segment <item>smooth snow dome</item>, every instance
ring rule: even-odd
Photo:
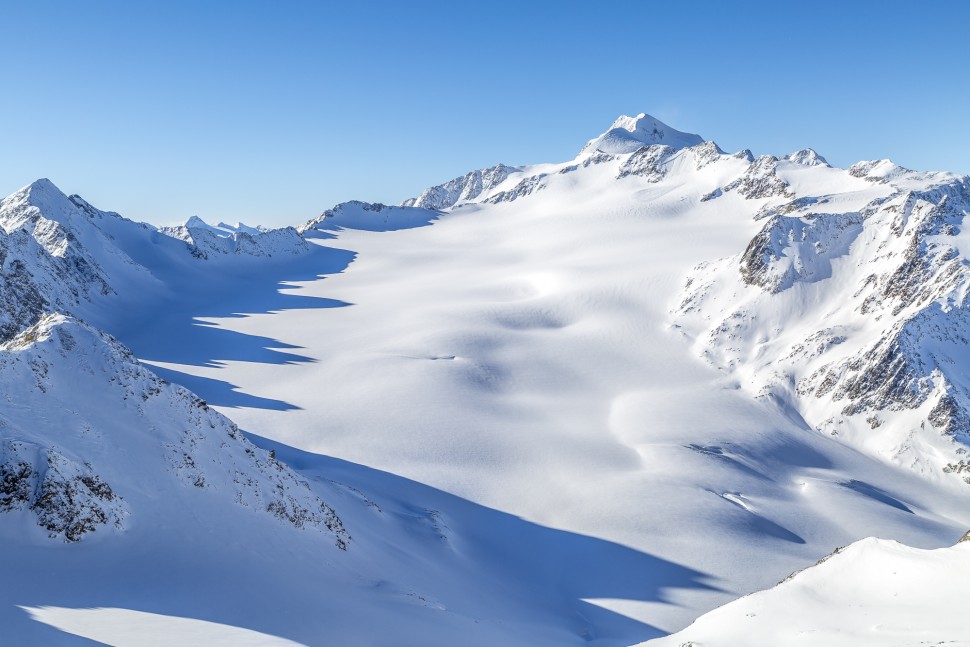
[[[6,288],[10,334],[0,348],[2,463],[18,485],[0,522],[7,574],[19,584],[0,593],[0,626],[20,644],[75,644],[76,635],[122,644],[140,631],[197,632],[214,640],[387,645],[632,645],[684,630],[711,610],[774,584],[843,546],[871,536],[895,539],[920,551],[948,546],[969,527],[965,363],[947,359],[966,334],[963,219],[970,208],[969,181],[949,174],[918,174],[880,161],[834,169],[809,148],[784,158],[729,152],[642,115],[621,118],[572,161],[469,171],[398,206],[344,202],[297,228],[266,230],[192,222],[165,230],[135,223],[44,184],[13,194],[0,208]],[[62,524],[47,528],[43,491],[82,492],[82,527],[69,504]],[[65,466],[60,479],[43,476],[46,456]],[[959,568],[964,550],[936,554]],[[840,604],[851,592],[819,601],[819,609]],[[927,606],[953,590],[926,591]],[[879,564],[907,558],[890,549]]]
[[[608,154],[619,154],[630,153],[645,145],[662,144],[675,148],[682,148],[699,144],[704,141],[699,135],[680,132],[643,112],[634,117],[623,115],[616,120],[607,132],[584,145],[582,153],[593,152],[598,150]]]

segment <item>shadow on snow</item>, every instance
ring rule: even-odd
[[[342,272],[355,258],[354,252],[314,244],[310,253],[294,258],[279,260],[261,258],[195,262],[162,274],[156,267],[156,274],[166,286],[166,293],[149,307],[128,314],[120,324],[112,326],[112,332],[163,378],[190,388],[214,406],[247,407],[284,410],[297,408],[289,403],[244,393],[234,384],[213,378],[194,376],[176,369],[159,367],[158,363],[205,367],[218,367],[230,361],[276,364],[292,364],[315,361],[299,352],[300,348],[273,338],[230,330],[205,319],[239,318],[288,310],[340,308],[352,305],[343,301],[288,292],[296,283],[315,280],[327,275]]]

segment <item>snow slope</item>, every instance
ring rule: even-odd
[[[970,626],[967,622],[964,602],[956,584],[970,576],[970,544],[963,542],[951,547],[928,550],[915,549],[892,541],[869,538],[841,549],[817,565],[795,574],[772,589],[750,595],[703,616],[682,632],[646,643],[652,647],[762,647],[777,647],[825,645],[829,647],[881,647],[887,645],[970,645]]]
[[[4,641],[13,644],[76,644],[70,636],[82,636],[110,644],[143,644],[145,635],[179,636],[184,645],[291,644],[445,644],[462,635],[464,644],[623,644],[659,634],[654,628],[596,608],[582,599],[591,593],[632,591],[661,599],[666,588],[707,587],[699,573],[611,543],[538,526],[394,476],[262,441],[256,448],[226,419],[185,389],[159,379],[109,336],[63,315],[50,315],[0,347],[0,374],[4,396],[0,419],[0,535],[5,583],[0,614]]]

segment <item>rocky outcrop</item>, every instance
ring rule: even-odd
[[[676,151],[671,147],[664,145],[651,145],[653,146],[642,147],[632,154],[620,167],[618,178],[624,178],[632,175],[642,177],[649,182],[654,183],[661,181],[666,174],[666,164]]]
[[[696,339],[699,352],[729,372],[743,370],[749,387],[757,393],[796,398],[793,403],[815,427],[884,449],[888,458],[924,463],[937,454],[936,467],[950,474],[970,439],[970,378],[964,369],[970,337],[970,263],[959,237],[970,208],[970,180],[942,174],[916,174],[880,162],[856,165],[846,175],[888,186],[884,196],[872,198],[857,211],[821,212],[836,202],[832,195],[807,195],[781,203],[769,202],[754,215],[767,221],[739,256],[701,265],[692,272],[672,317],[677,327]],[[748,197],[792,197],[771,157],[757,159],[743,176],[722,190],[736,190]],[[823,167],[821,160],[803,151],[787,161]],[[862,186],[858,194],[871,196],[873,190]]]
[[[527,196],[541,190],[545,187],[543,180],[547,174],[539,174],[534,176],[526,177],[509,190],[499,192],[485,199],[483,203],[494,204],[513,202],[519,198]]]
[[[472,171],[461,177],[456,178],[446,183],[428,188],[418,196],[404,201],[401,206],[408,207],[415,207],[432,210],[445,210],[464,202],[473,201],[481,197],[486,197],[493,190],[519,169],[501,164],[489,168]]]
[[[253,446],[234,424],[186,389],[166,382],[138,362],[128,349],[104,333],[65,315],[45,315],[39,322],[0,346],[0,384],[8,405],[0,410],[0,512],[26,511],[51,537],[73,542],[101,529],[124,530],[126,519],[155,514],[156,501],[194,501],[202,510],[212,506],[239,506],[297,528],[326,533],[339,548],[347,548],[350,538],[336,512],[313,492],[308,482],[268,453]]]

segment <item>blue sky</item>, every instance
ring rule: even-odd
[[[49,177],[65,191],[79,193],[99,207],[155,223],[172,223],[197,213],[206,220],[295,225],[345,199],[397,202],[431,185],[487,164],[566,161],[621,113],[648,112],[675,127],[714,139],[725,149],[784,154],[809,145],[838,166],[885,156],[912,168],[970,172],[970,54],[965,35],[970,25],[969,2],[499,2],[202,2],[1,2],[0,71],[0,193],[5,195],[39,177]]]

